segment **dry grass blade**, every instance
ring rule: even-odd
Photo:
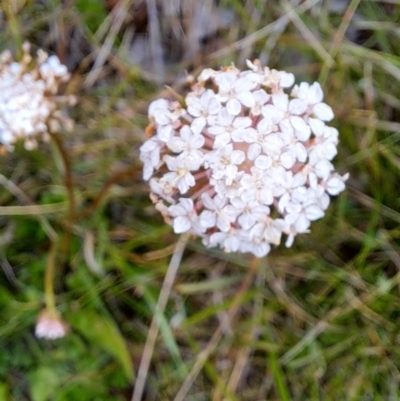
[[[256,285],[260,290],[260,291],[254,302],[253,311],[253,316],[251,320],[251,324],[245,338],[246,344],[237,351],[236,359],[226,386],[228,394],[229,393],[235,394],[241,384],[241,381],[245,379],[246,370],[251,366],[251,355],[254,350],[254,343],[259,336],[260,326],[263,316],[263,292],[261,291],[265,285],[266,277],[266,272],[269,268],[267,264],[264,266],[260,266],[259,272],[256,279]]]
[[[184,250],[191,235],[186,234],[181,236],[177,244],[169,265],[161,290],[157,303],[154,315],[150,327],[136,379],[134,390],[132,397],[132,401],[141,401],[144,389],[148,371],[152,357],[159,329],[160,320],[160,316],[164,313],[176,275],[180,265]]]
[[[68,207],[68,202],[60,202],[56,204],[40,205],[14,206],[0,206],[0,214],[5,215],[42,215],[47,214],[60,213],[66,211]]]
[[[334,36],[329,52],[330,56],[334,59],[336,56],[344,37],[349,25],[352,20],[361,0],[352,0],[347,9],[344,15],[341,23],[338,30]],[[333,64],[326,63],[323,67],[320,74],[320,82],[324,83],[328,74],[329,70]]]
[[[57,234],[49,222],[44,216],[44,214],[61,212],[67,209],[68,203],[66,202],[54,205],[34,205],[31,199],[16,185],[10,180],[0,174],[0,183],[22,202],[28,206],[0,206],[0,214],[9,215],[35,215],[38,219],[49,238],[54,242],[57,240],[58,236]]]
[[[163,58],[163,52],[161,42],[161,34],[157,9],[156,0],[146,0],[148,13],[149,24],[150,49],[151,53],[153,66],[155,73],[155,78],[159,84],[165,81],[165,70]]]
[[[113,45],[125,19],[129,5],[131,4],[132,0],[123,0],[117,5],[113,11],[113,22],[110,26],[110,31],[97,55],[92,69],[86,78],[84,85],[86,89],[92,87],[95,82],[98,78],[102,72],[102,67],[112,51]]]
[[[282,24],[289,22],[291,17],[293,13],[299,15],[310,9],[322,0],[307,0],[299,6],[291,10],[286,14],[282,16],[272,23],[271,23],[255,32],[236,42],[226,47],[211,54],[209,57],[212,60],[220,58],[234,51],[243,49],[249,46],[251,46],[257,41],[273,33],[282,26]]]
[[[93,232],[87,230],[84,236],[83,251],[83,255],[86,263],[88,267],[92,272],[100,277],[104,276],[105,274],[103,267],[98,263],[95,257],[94,245],[95,239]]]
[[[308,43],[312,46],[321,59],[326,64],[330,67],[334,64],[334,60],[329,53],[322,45],[312,32],[301,19],[296,11],[287,0],[282,0],[282,3],[287,15],[292,21],[306,41]]]
[[[224,330],[226,326],[226,322],[222,321],[206,346],[197,356],[196,361],[173,401],[184,401],[189,390],[201,370],[211,354],[213,353],[224,333]],[[251,284],[253,276],[255,274],[260,262],[258,259],[254,258],[248,272],[234,298],[231,306],[228,312],[228,316],[231,323],[233,320],[240,306],[243,297]]]

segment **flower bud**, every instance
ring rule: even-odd
[[[35,329],[35,336],[38,338],[42,338],[48,340],[52,340],[64,337],[69,331],[68,327],[63,321],[57,312],[46,309],[41,312],[38,318]]]

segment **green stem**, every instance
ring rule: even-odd
[[[66,255],[68,252],[72,230],[72,227],[75,220],[76,214],[76,205],[74,191],[74,186],[70,159],[61,136],[57,133],[53,133],[51,136],[57,148],[62,160],[64,168],[64,184],[67,192],[68,200],[68,210],[65,223],[66,227],[66,234],[63,242],[63,246],[61,252],[62,255]]]
[[[290,398],[288,386],[287,386],[284,373],[279,363],[277,355],[275,351],[270,351],[268,358],[268,364],[273,376],[274,382],[280,401],[290,401]]]
[[[57,242],[53,242],[51,247],[46,266],[45,275],[44,292],[45,290],[45,302],[47,310],[56,311],[56,307],[54,289],[54,282],[55,266],[56,258]]]

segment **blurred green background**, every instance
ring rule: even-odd
[[[187,71],[195,75],[204,68],[234,64],[241,68],[247,59],[259,58],[265,65],[295,73],[296,81],[321,82],[327,102],[335,112],[333,124],[340,132],[339,153],[334,162],[339,173],[351,173],[346,191],[333,200],[324,219],[313,223],[310,235],[297,236],[293,248],[278,247],[266,258],[256,262],[247,256],[206,249],[194,239],[187,246],[161,325],[143,400],[174,400],[186,379],[191,378],[185,401],[341,400],[400,400],[400,227],[400,144],[400,5],[398,1],[281,0],[203,0],[89,0],[10,0],[0,2],[0,50],[10,49],[16,55],[25,40],[59,57],[73,75],[64,92],[76,94],[79,104],[68,111],[76,123],[75,129],[62,135],[71,166],[78,218],[68,227],[64,204],[68,198],[59,151],[51,142],[28,152],[21,146],[0,157],[0,401],[101,401],[130,400],[137,370],[162,282],[178,238],[150,203],[147,184],[142,181],[138,149],[145,138],[148,102],[166,94],[165,84],[180,92]],[[35,323],[44,306],[44,277],[50,250],[49,233],[56,232],[61,244],[56,260],[55,292],[58,310],[71,331],[58,341],[37,340],[34,335]],[[10,183],[16,186],[27,199],[10,191]],[[201,350],[211,351],[203,361]]]

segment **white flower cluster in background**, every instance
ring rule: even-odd
[[[49,56],[40,49],[35,60],[30,54],[30,46],[26,43],[23,47],[23,56],[19,62],[14,60],[10,51],[6,50],[0,56],[0,148],[12,150],[16,141],[23,139],[26,149],[31,149],[37,146],[38,136],[45,140],[49,140],[49,132],[58,132],[62,124],[67,130],[72,128],[72,121],[58,109],[60,103],[67,103],[71,104],[75,103],[75,98],[71,96],[57,97],[60,84],[69,80],[70,76],[65,65],[62,65],[56,56]]]
[[[286,246],[291,246],[296,235],[308,232],[312,221],[322,218],[330,202],[330,195],[336,195],[343,191],[348,174],[342,176],[335,172],[331,161],[337,153],[338,130],[325,124],[334,117],[332,109],[323,102],[323,93],[319,83],[294,85],[294,74],[263,67],[256,61],[247,63],[249,70],[241,71],[233,66],[223,68],[219,71],[206,68],[192,85],[192,90],[182,102],[160,99],[152,102],[149,107],[150,124],[147,131],[155,134],[140,147],[140,158],[144,165],[143,175],[145,180],[150,180],[151,198],[168,223],[172,225],[175,233],[191,232],[203,238],[203,243],[208,247],[219,246],[227,252],[250,252],[259,258],[268,254],[271,246],[280,244],[283,233],[286,237]],[[292,90],[286,93],[285,89],[293,86]]]

